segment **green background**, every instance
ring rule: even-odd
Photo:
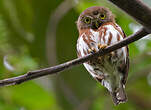
[[[68,0],[64,1],[60,0],[0,0],[0,78],[2,79],[23,74],[29,71],[47,67],[59,64],[68,61],[77,57],[76,52],[76,43],[78,36],[78,32],[75,23],[80,13],[85,9],[91,6],[101,6],[108,7],[116,15],[116,21],[122,28],[125,32],[127,36],[138,30],[141,26],[134,20],[125,13],[105,0]],[[0,110],[150,110],[151,108],[151,36],[149,36],[129,45],[130,55],[130,68],[127,86],[126,89],[128,96],[128,102],[115,107],[112,102],[107,90],[93,79],[82,65],[79,65],[70,69],[55,75],[43,77],[35,80],[29,81],[20,85],[4,87],[0,87]],[[142,0],[149,6],[151,6],[151,0]]]

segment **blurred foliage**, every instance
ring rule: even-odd
[[[122,11],[105,0],[68,0],[68,5],[72,5],[73,8],[66,10],[66,13],[60,18],[57,26],[55,26],[55,22],[57,22],[58,18],[55,14],[59,8],[59,6],[63,5],[64,1],[60,0],[0,0],[0,79],[16,76],[28,72],[26,71],[38,69],[51,66],[47,64],[55,64],[52,62],[48,62],[46,56],[50,57],[49,56],[46,48],[50,48],[51,55],[52,54],[56,53],[57,57],[55,60],[58,64],[76,58],[76,42],[78,37],[78,33],[75,23],[80,13],[85,9],[91,6],[104,6],[110,8],[116,17],[116,21],[123,29],[127,35],[129,35],[136,31],[141,26],[138,23]],[[37,80],[27,82],[23,84],[16,86],[6,87],[0,88],[0,110],[111,110],[115,109],[124,110],[150,110],[151,106],[151,87],[150,82],[151,78],[148,78],[151,71],[151,40],[150,36],[148,36],[136,42],[129,45],[130,57],[130,67],[129,78],[126,89],[128,94],[129,100],[126,104],[121,104],[117,107],[114,106],[108,93],[104,87],[100,86],[88,73],[82,65],[77,66],[69,70],[65,71],[58,75],[52,76],[48,79],[44,78],[41,78]],[[55,42],[56,50],[51,52],[51,48],[46,46],[46,42],[47,37],[55,37]],[[48,35],[49,27],[56,28],[56,36]],[[52,16],[55,15],[56,19],[53,19],[54,24],[49,24]],[[147,0],[143,0],[150,6],[151,6],[151,1]],[[68,8],[63,6],[62,11]],[[60,14],[63,12],[59,12]]]

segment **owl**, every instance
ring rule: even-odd
[[[77,53],[78,57],[82,57],[86,55],[94,53],[100,50],[102,50],[108,46],[113,44],[119,41],[124,39],[126,36],[122,30],[121,27],[116,24],[114,16],[111,11],[107,8],[103,7],[96,6],[88,8],[81,13],[77,21],[77,26],[79,33],[79,37],[77,41]],[[103,85],[109,92],[112,98],[114,104],[117,105],[121,103],[123,103],[127,101],[127,97],[125,91],[125,86],[128,74],[129,66],[129,54],[128,47],[126,46],[119,49],[109,53],[103,56],[98,56],[100,57],[96,58],[84,63],[84,65],[87,70],[92,76],[95,79]]]

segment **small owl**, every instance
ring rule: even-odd
[[[110,10],[106,8],[102,7],[100,7],[94,6],[96,7],[91,7],[83,11],[79,17],[77,22],[77,26],[79,33],[79,37],[77,41],[77,53],[78,57],[82,57],[89,54],[93,53],[105,48],[110,45],[122,40],[126,37],[120,26],[118,26],[115,22],[114,16]],[[125,91],[124,91],[129,69],[129,56],[128,47],[126,46],[100,57],[91,60],[85,63],[84,64],[84,65],[87,70],[92,76],[95,79],[100,82],[103,86],[107,88],[110,93],[112,97],[112,99],[115,105],[126,102],[127,101],[127,97]]]

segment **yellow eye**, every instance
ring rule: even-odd
[[[84,21],[86,24],[90,24],[91,22],[91,18],[87,17],[84,19]]]
[[[101,14],[100,17],[101,19],[105,19],[105,15],[103,14]]]

